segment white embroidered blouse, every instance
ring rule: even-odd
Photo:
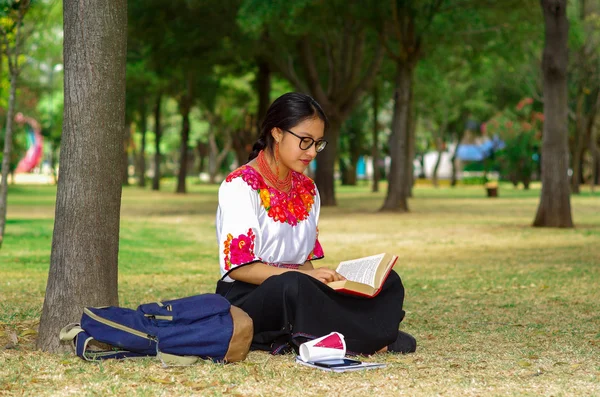
[[[320,200],[317,188],[312,180],[305,175],[292,171],[292,187],[288,194],[267,185],[261,175],[252,166],[244,165],[231,173],[219,187],[219,204],[216,217],[216,231],[219,248],[219,257],[222,280],[229,282],[234,281],[226,275],[235,267],[259,261],[269,265],[278,267],[297,268],[306,261],[324,258],[323,250],[318,240],[318,223],[320,208]]]

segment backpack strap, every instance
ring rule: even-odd
[[[125,350],[119,350],[115,348],[107,350],[89,348],[90,343],[96,342],[96,340],[81,328],[80,324],[73,323],[64,327],[60,332],[59,337],[61,341],[72,342],[76,355],[88,361],[94,361],[108,359],[113,359],[134,358],[147,357],[146,354],[137,353]]]

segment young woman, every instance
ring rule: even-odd
[[[349,353],[371,354],[380,351],[415,352],[416,342],[412,336],[398,330],[405,313],[403,309],[404,289],[399,276],[392,271],[379,294],[375,298],[366,299],[338,293],[329,287],[325,283],[344,279],[341,275],[329,268],[313,266],[312,262],[323,258],[324,254],[318,239],[318,225],[320,206],[319,194],[314,182],[303,174],[311,162],[327,145],[324,135],[328,120],[319,105],[312,97],[299,93],[287,93],[275,100],[267,111],[259,139],[254,146],[248,162],[230,174],[219,188],[219,204],[216,221],[222,279],[218,282],[216,292],[249,314],[254,324],[253,349],[268,350],[275,354],[289,351],[307,340],[337,331],[344,335]]]

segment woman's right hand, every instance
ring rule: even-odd
[[[341,281],[346,279],[334,270],[324,267],[320,267],[322,268],[318,268],[307,270],[299,270],[302,272],[326,284],[330,282],[337,281]]]

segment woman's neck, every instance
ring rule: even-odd
[[[279,162],[279,165],[270,152],[263,150],[259,154],[255,161],[259,171],[265,180],[273,187],[279,190],[289,191],[291,187],[291,170]]]

